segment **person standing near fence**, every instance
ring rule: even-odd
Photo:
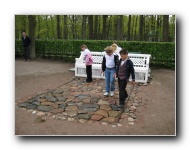
[[[30,39],[26,34],[26,32],[23,32],[22,35],[22,42],[24,54],[25,61],[28,61],[29,63],[30,59],[30,46],[31,40]]]
[[[102,74],[105,70],[105,76],[106,86],[106,90],[104,94],[104,96],[108,96],[110,93],[110,96],[114,96],[115,84],[115,77],[114,77],[116,74],[116,67],[118,63],[118,54],[117,56],[114,52],[113,54],[113,48],[110,46],[108,46],[104,49],[106,53],[103,58],[102,65],[102,70],[101,72]]]
[[[122,49],[120,52],[121,59],[119,61],[118,66],[116,70],[116,77],[118,77],[119,93],[119,106],[117,106],[121,109],[125,108],[124,107],[125,101],[128,96],[128,94],[126,90],[127,83],[129,82],[129,78],[131,74],[132,76],[132,83],[134,86],[135,82],[135,73],[133,63],[129,58],[128,55],[128,51],[126,49]]]
[[[86,71],[87,77],[86,82],[92,82],[92,67],[93,61],[92,56],[89,49],[88,49],[86,45],[82,45],[81,48],[83,52],[84,56],[85,63],[86,67]]]

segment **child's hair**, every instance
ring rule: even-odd
[[[108,47],[104,48],[104,50],[106,53],[110,53],[114,51],[114,48],[111,46],[106,46]]]
[[[126,49],[122,49],[119,53],[121,54],[119,55],[124,55],[128,54],[128,51]]]
[[[87,46],[83,44],[81,47],[82,48],[87,48]]]
[[[114,52],[117,48],[117,44],[112,44],[111,46],[113,49]]]
[[[117,46],[117,42],[115,41],[113,41],[112,44],[116,44]]]

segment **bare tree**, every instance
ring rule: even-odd
[[[37,38],[40,39],[40,36],[41,24],[40,16],[38,16],[38,31]]]
[[[119,18],[119,40],[122,40],[123,38],[123,15],[120,15]]]
[[[58,15],[56,15],[57,25],[57,39],[61,39],[60,25],[60,16]]]
[[[109,36],[111,25],[111,16],[108,17],[109,21],[108,19],[107,31],[106,36],[108,40]]]
[[[131,36],[131,40],[134,40],[134,34],[133,33],[135,29],[135,15],[133,16],[132,27]]]
[[[98,25],[99,21],[98,23],[98,17],[100,16],[96,15],[95,15],[94,28],[94,39],[97,39],[98,33]]]
[[[35,32],[36,20],[35,15],[30,15],[28,16],[29,24],[29,36],[31,41],[30,48],[30,54],[32,55],[30,55],[32,59],[36,57],[35,44]]]
[[[128,26],[128,34],[127,38],[128,36],[128,41],[132,40],[131,39],[130,33],[131,27],[131,15],[129,15]]]
[[[107,25],[106,27],[107,19],[108,16],[107,15],[103,15],[103,26],[102,35],[102,39],[105,39],[103,40],[107,39],[106,34],[107,33],[106,30]]]
[[[56,38],[54,28],[54,19],[52,18],[55,18],[51,15],[50,14],[51,22],[51,26],[52,32],[51,33],[53,34],[50,34],[50,38]]]
[[[155,20],[156,16],[152,15],[151,16],[151,21],[150,22],[151,26],[150,33],[151,41],[154,42],[155,40]]]
[[[163,15],[163,42],[169,42],[169,15]]]
[[[135,22],[135,27],[134,40],[138,39],[137,38],[136,34],[138,26],[137,28],[138,16],[137,14]]]
[[[120,16],[116,16],[116,20],[114,21],[116,21],[115,26],[116,24],[116,39],[118,40],[122,40],[123,36],[123,15],[118,15]]]
[[[76,39],[77,35],[76,34],[76,26],[75,28],[76,20],[76,16],[74,15],[72,15],[72,27],[73,39]]]
[[[46,14],[46,38],[49,39],[49,29],[48,20],[48,16]]]
[[[139,30],[139,41],[142,41],[143,39],[143,31],[144,21],[143,17],[144,19],[143,15],[140,15],[140,19]]]
[[[86,23],[87,15],[83,15],[82,22],[82,39],[86,39]]]
[[[64,39],[68,39],[68,35],[67,24],[67,15],[64,15],[64,26],[63,35]]]
[[[158,42],[159,40],[158,39],[159,31],[158,33],[160,26],[160,15],[157,15],[156,20],[157,18],[156,23],[156,28],[155,35],[156,33],[155,37],[155,41]]]
[[[93,15],[89,15],[88,17],[88,21],[89,33],[89,39],[93,39],[94,35],[93,34]]]

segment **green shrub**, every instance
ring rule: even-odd
[[[35,41],[36,47],[36,56],[38,57],[59,58],[69,62],[75,62],[75,58],[79,58],[81,50],[81,45],[86,44],[90,51],[97,51],[101,52],[107,46],[111,45],[113,41],[103,40],[37,40]],[[142,54],[151,54],[151,61],[150,65],[152,66],[159,67],[165,67],[173,69],[175,68],[175,43],[169,42],[150,42],[130,41],[116,41],[119,46],[123,48],[125,48],[130,52],[139,52]],[[15,43],[15,56],[23,56],[22,45],[20,40],[16,40]]]

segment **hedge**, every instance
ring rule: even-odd
[[[36,56],[39,57],[60,58],[66,61],[73,62],[74,62],[76,57],[77,59],[80,55],[80,50],[81,52],[80,46],[83,44],[87,45],[90,51],[97,51],[101,52],[107,46],[112,45],[111,41],[101,40],[37,40],[35,41],[36,47]],[[175,69],[175,43],[171,42],[143,42],[137,41],[139,42],[129,41],[116,41],[119,46],[123,48],[125,48],[130,52],[138,52],[142,54],[151,54],[151,61],[150,65],[152,66],[159,67],[165,67],[173,69]],[[15,43],[15,56],[23,56],[22,46],[22,42],[20,40],[16,40]]]

